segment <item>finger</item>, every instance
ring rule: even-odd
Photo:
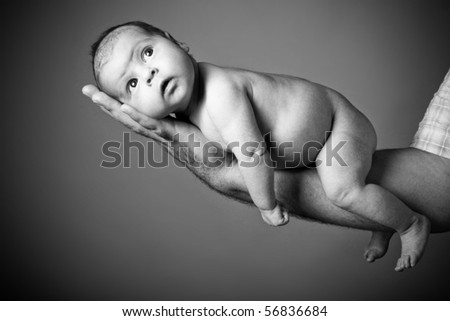
[[[91,84],[87,85],[82,88],[82,93],[91,98],[91,99],[95,104],[104,108],[108,110],[108,111],[119,110],[121,105],[121,103],[120,102],[101,91],[95,86]]]
[[[82,93],[92,99],[92,96],[97,92],[99,92],[99,90],[95,85],[89,84],[87,85],[85,85],[82,89]]]
[[[124,125],[135,132],[141,135],[158,141],[163,141],[161,137],[158,134],[158,133],[140,124],[124,113],[119,110],[120,111],[114,111],[110,113],[111,117],[112,117],[123,124]]]
[[[92,99],[93,102],[99,106],[101,110],[130,129],[142,135],[153,139],[160,140],[160,137],[156,133],[152,132],[134,120],[128,115],[121,111],[121,103],[113,98],[102,92],[95,86],[91,84],[82,87],[82,92],[87,96]]]
[[[143,127],[141,125],[132,119],[126,114],[120,111],[122,110],[118,109],[113,109],[109,110],[101,105],[99,105],[100,109],[102,110],[114,119],[118,121],[127,127],[134,130],[138,128]]]
[[[134,108],[128,105],[125,104],[121,106],[121,111],[127,115],[132,119],[146,128],[150,130],[154,130],[157,129],[157,125],[158,121],[151,118],[143,114]]]
[[[121,111],[128,115],[131,118],[137,122],[140,123],[147,121],[149,117],[143,114],[134,108],[128,105],[125,104],[121,106]]]
[[[113,114],[108,110],[102,106],[99,106],[100,109],[107,114],[112,117],[115,118]]]
[[[82,93],[86,96],[92,99],[93,96],[100,92],[98,88],[94,85],[90,84],[86,85],[82,88]],[[100,108],[100,109],[110,116],[113,117],[113,116],[110,111],[103,106],[98,104],[97,104]]]
[[[115,112],[111,113],[112,117],[127,127],[135,131],[138,131],[139,133],[143,133],[143,129],[144,127],[135,121],[127,115],[119,111],[117,112]]]
[[[92,100],[95,104],[103,106],[105,108],[110,111],[116,110],[120,110],[120,108],[122,104],[120,102],[106,94],[103,92],[99,91],[95,93],[94,93],[92,97]]]
[[[410,261],[411,257],[408,255],[405,261],[405,268],[407,268],[407,269],[411,268],[411,264]]]

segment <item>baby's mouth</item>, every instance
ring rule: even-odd
[[[164,95],[166,89],[168,85],[172,79],[173,78],[169,78],[165,80],[161,83],[161,90]]]

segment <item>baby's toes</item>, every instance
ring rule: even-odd
[[[418,260],[418,256],[416,255],[411,255],[410,258],[410,264],[411,268],[415,266],[416,265]]]
[[[370,263],[375,261],[375,256],[376,258],[375,252],[374,254],[373,250],[370,249],[365,252],[364,256],[367,262],[371,262]]]
[[[403,257],[400,257],[397,262],[397,264],[395,268],[395,271],[400,272],[402,272],[403,271],[405,267],[404,266],[404,262]]]
[[[412,257],[411,260],[411,268],[412,268],[416,265],[417,261],[416,257]]]
[[[394,271],[401,272],[404,270],[412,267],[411,264],[411,259],[409,255],[402,255],[398,260],[397,265]]]
[[[269,225],[273,225],[273,224],[269,218],[264,215],[262,215],[262,217],[263,221]]]
[[[406,255],[404,262],[404,265],[405,269],[410,268],[411,268],[411,259],[410,255]]]

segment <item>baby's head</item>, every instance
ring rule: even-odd
[[[194,87],[196,68],[196,61],[189,55],[187,46],[177,41],[169,33],[143,22],[135,21],[112,27],[102,33],[98,39],[92,46],[91,51],[93,72],[98,86],[101,90],[120,101],[137,109],[150,117],[157,118],[163,118],[172,113],[183,113],[189,105]]]

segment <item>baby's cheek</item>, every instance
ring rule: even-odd
[[[150,104],[146,104],[140,103],[142,104],[138,104],[136,108],[139,110],[137,111],[139,111],[147,116],[152,117],[154,117],[154,110]]]
[[[155,102],[154,100],[146,103],[144,102],[139,103],[137,107],[136,107],[139,111],[147,116],[152,118],[159,119],[163,118],[169,115],[169,113],[166,109],[164,105],[159,103],[160,102]]]

